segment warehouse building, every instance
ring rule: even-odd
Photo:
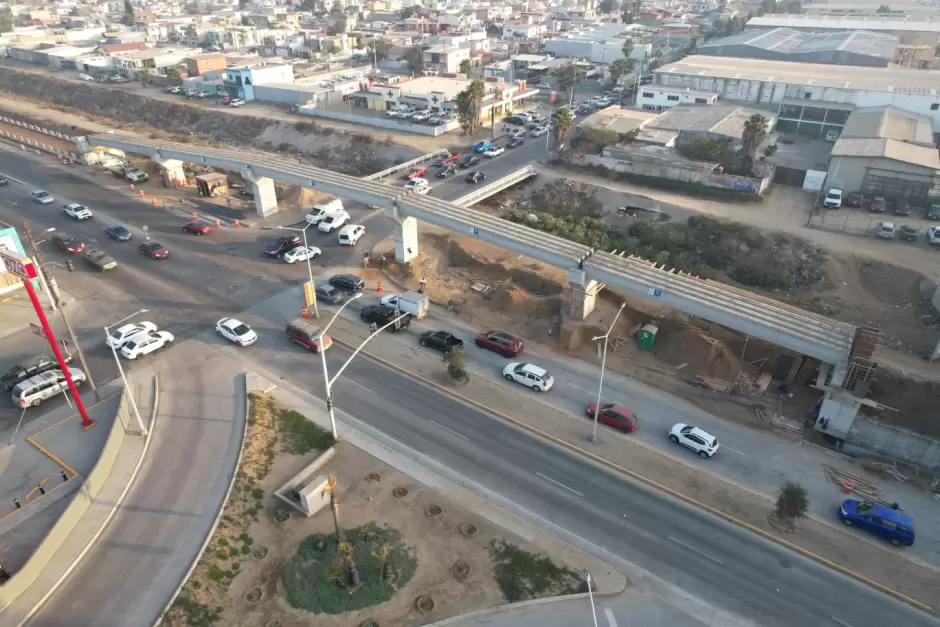
[[[777,14],[750,18],[744,30],[783,28],[812,32],[841,31],[855,31],[862,30],[894,35],[900,38],[900,43],[904,45],[923,45],[935,48],[940,44],[940,17],[935,16],[918,19],[899,19],[895,17],[872,16],[854,18],[834,16],[788,15]]]
[[[795,62],[877,67],[886,67],[897,55],[899,39],[896,35],[866,31],[852,31],[813,33],[784,28],[766,30],[749,29],[728,37],[708,41],[698,47],[697,54],[715,56]]]

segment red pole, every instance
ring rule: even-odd
[[[24,284],[45,335],[51,346],[60,367],[67,381],[74,400],[81,416],[83,429],[89,429],[95,426],[95,422],[88,417],[86,409],[79,394],[52,330],[31,280],[24,278]]]

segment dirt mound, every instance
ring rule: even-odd
[[[675,367],[686,364],[681,370],[687,376],[709,376],[729,381],[733,380],[738,372],[742,370],[751,375],[757,375],[749,364],[743,364],[728,348],[721,340],[710,337],[705,330],[691,326],[681,326],[673,320],[665,320],[660,325],[660,329],[655,346],[652,352],[660,360]]]
[[[858,273],[860,282],[864,290],[873,298],[886,305],[900,305],[917,303],[922,299],[920,286],[924,278],[921,274],[911,270],[879,262],[867,262],[859,265]]]
[[[489,301],[497,311],[508,313],[522,314],[530,318],[536,319],[549,318],[561,312],[564,306],[564,300],[560,298],[548,297],[537,297],[518,287],[509,285],[495,289]]]
[[[869,398],[899,411],[882,411],[879,418],[888,423],[907,428],[931,437],[940,438],[940,421],[938,421],[937,401],[940,397],[940,383],[928,381],[917,381],[892,371],[880,368],[870,389]]]

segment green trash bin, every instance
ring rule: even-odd
[[[651,324],[647,324],[641,328],[638,334],[638,349],[645,351],[651,350],[654,346],[657,334],[658,334],[658,327]]]

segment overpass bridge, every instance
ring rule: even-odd
[[[310,188],[364,203],[384,207],[387,215],[399,223],[395,236],[396,259],[403,263],[411,261],[418,253],[417,220],[480,240],[568,271],[572,292],[572,316],[582,319],[592,312],[599,287],[606,284],[751,335],[830,365],[832,386],[841,386],[848,370],[856,327],[722,284],[659,267],[649,261],[597,251],[583,245],[466,208],[463,203],[475,202],[468,196],[453,203],[376,182],[338,173],[257,151],[228,150],[105,133],[78,139],[79,148],[106,147],[151,157],[171,173],[186,161],[236,171],[253,184],[259,215],[268,215],[276,210],[273,180]]]

